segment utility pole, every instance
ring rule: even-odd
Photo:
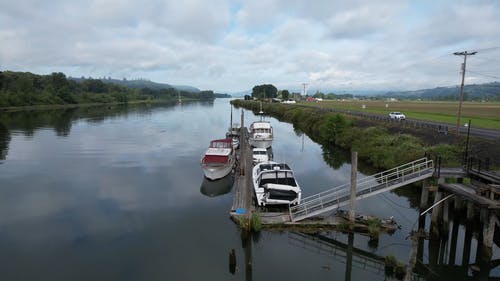
[[[308,83],[302,83],[303,87],[303,95],[306,96],[307,94],[306,89],[306,85],[307,87]]]
[[[459,136],[460,123],[461,115],[461,109],[463,100],[464,82],[466,68],[466,64],[467,56],[470,55],[474,55],[478,52],[476,51],[468,53],[469,52],[466,51],[462,52],[455,52],[454,55],[457,55],[464,56],[464,61],[462,65],[462,74],[461,87],[459,100],[459,104],[457,116],[456,136],[457,139]]]

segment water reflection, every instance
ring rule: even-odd
[[[11,138],[10,135],[10,133],[7,127],[1,122],[0,123],[0,160],[1,160],[5,160],[7,155],[9,143]],[[0,165],[2,162],[0,161]]]
[[[233,186],[234,181],[234,177],[233,173],[231,173],[220,179],[216,180],[211,180],[203,176],[203,180],[200,188],[200,192],[204,195],[209,197],[213,197],[222,195],[226,194],[230,192]]]
[[[349,163],[350,161],[350,152],[345,150],[342,150],[336,147],[330,146],[322,146],[323,154],[322,152],[323,158],[323,159],[331,168],[335,169],[339,169],[345,163]]]
[[[58,137],[69,137],[73,124],[78,120],[84,120],[88,123],[97,125],[107,120],[115,118],[126,118],[131,114],[142,116],[150,115],[156,109],[163,109],[176,106],[172,101],[167,103],[156,103],[126,104],[112,105],[86,106],[60,109],[36,110],[5,112],[0,113],[0,160],[5,160],[8,150],[12,132],[19,132],[26,137],[32,138],[34,134],[37,130],[49,128],[53,129]],[[187,102],[182,104],[181,108],[188,109],[193,106],[206,106],[213,107],[213,102]]]

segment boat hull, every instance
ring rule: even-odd
[[[272,139],[259,139],[249,138],[249,142],[252,147],[261,148],[267,148],[271,147],[272,143]]]
[[[214,180],[222,178],[229,174],[232,170],[235,162],[235,158],[232,158],[229,163],[222,165],[211,165],[210,163],[202,165],[202,169],[204,173],[205,177],[211,180]]]

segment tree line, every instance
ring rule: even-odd
[[[210,100],[215,98],[213,91],[202,91],[198,93],[183,91],[179,91],[173,88],[160,89],[142,88],[138,89],[110,83],[105,83],[98,79],[86,79],[78,81],[67,78],[64,73],[57,72],[47,75],[39,75],[27,72],[0,71],[0,107],[10,107],[40,105],[57,105],[72,104],[95,103],[126,103],[130,101],[165,100],[176,100],[180,96],[184,99]]]

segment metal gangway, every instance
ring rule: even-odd
[[[392,190],[402,186],[433,176],[433,161],[426,158],[422,158],[406,164],[369,176],[361,178],[356,181],[356,200],[366,198],[383,192]],[[349,204],[350,196],[350,183],[345,184],[317,194],[303,198],[300,204],[290,207],[290,219],[294,222],[326,213],[345,205]]]

